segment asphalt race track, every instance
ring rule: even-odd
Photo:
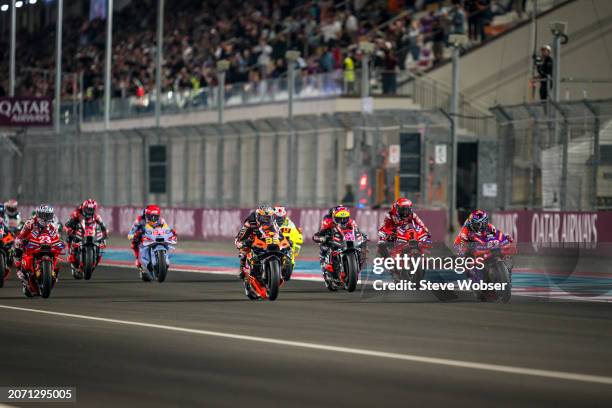
[[[91,281],[74,281],[65,270],[50,299],[24,299],[13,275],[0,292],[0,386],[76,386],[78,406],[110,407],[235,406],[480,406],[489,407],[512,406],[608,406],[612,400],[612,307],[598,302],[541,301],[516,296],[510,304],[480,304],[468,296],[442,302],[427,293],[412,293],[399,299],[374,297],[367,291],[329,293],[320,282],[292,281],[283,287],[277,302],[249,301],[243,294],[241,283],[233,276],[170,271],[167,283],[142,283],[131,269],[100,266]]]

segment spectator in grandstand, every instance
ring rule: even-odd
[[[344,83],[344,93],[349,95],[355,93],[355,64],[352,53],[348,53],[343,61]]]
[[[226,0],[222,2],[175,0],[167,3],[164,39],[164,60],[162,84],[163,93],[189,91],[196,96],[206,92],[206,86],[215,86],[215,63],[223,58],[231,62],[226,78],[227,84],[244,83],[243,88],[250,87],[246,82],[253,78],[261,83],[272,76],[279,77],[286,75],[286,65],[277,61],[282,60],[287,49],[300,50],[304,57],[306,72],[310,74],[337,72],[341,77],[347,52],[361,39],[383,44],[389,41],[393,46],[389,53],[382,47],[379,68],[384,67],[383,61],[395,59],[400,69],[405,69],[407,59],[412,61],[407,68],[429,68],[432,47],[436,64],[443,59],[448,34],[463,32],[467,14],[470,36],[474,42],[485,37],[484,28],[492,14],[490,0],[452,0],[452,7],[444,6],[448,2],[416,0],[395,1],[381,0],[360,0],[345,2],[298,0]],[[130,0],[116,15],[114,23],[122,29],[114,31],[112,95],[121,98],[137,97],[143,93],[148,99],[155,89],[156,0]],[[85,100],[95,100],[103,95],[105,35],[105,20],[82,17],[65,18],[64,34],[64,66],[77,73],[83,72]],[[46,40],[54,34],[56,24],[52,23],[35,33],[18,33],[17,67],[39,68],[50,73],[54,64],[54,51]],[[48,96],[53,95],[53,74],[18,71],[18,94]],[[0,46],[0,70],[7,71],[8,49],[3,42]],[[65,99],[73,96],[74,86],[67,79],[61,88]],[[407,10],[405,18],[390,20]]]
[[[396,73],[397,63],[397,59],[392,51],[389,46],[384,52],[383,69],[382,78],[383,94],[388,95],[394,95],[396,92],[397,84]]]
[[[451,34],[465,34],[465,11],[461,8],[459,4],[455,4],[452,9],[450,13],[451,27]]]
[[[438,65],[442,60],[444,55],[444,46],[445,42],[446,34],[442,26],[440,17],[433,20],[432,30],[433,52],[434,57],[433,62],[434,66]]]

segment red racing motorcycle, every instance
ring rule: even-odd
[[[409,257],[420,257],[428,254],[428,250],[433,246],[429,235],[424,229],[413,223],[397,229],[395,244],[390,252],[390,257],[394,258],[398,255],[402,257],[405,253]],[[412,273],[412,271],[392,269],[391,272],[394,281],[398,282],[405,279],[418,285],[418,284],[424,277],[425,272],[422,266]]]
[[[22,259],[22,269],[28,280],[28,284],[24,289],[24,293],[26,297],[31,297],[39,295],[43,298],[48,298],[57,280],[59,271],[57,268],[57,263],[65,248],[65,244],[61,239],[56,230],[52,232],[42,232],[37,236],[32,236],[24,249],[24,253]]]
[[[72,276],[76,279],[83,279],[87,280],[91,279],[93,272],[101,260],[103,249],[106,248],[105,239],[104,235],[97,222],[93,219],[88,221],[82,220],[74,236],[73,250],[79,263],[78,269],[72,268]]]

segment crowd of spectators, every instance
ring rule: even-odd
[[[360,39],[375,43],[373,66],[387,75],[385,92],[393,94],[395,85],[392,79],[398,70],[425,70],[442,63],[447,56],[449,34],[467,34],[472,44],[485,40],[489,34],[487,28],[495,16],[524,8],[524,0],[456,0],[450,1],[402,0],[354,0],[350,1],[284,0],[240,0],[206,1],[174,0],[166,4],[164,28],[164,56],[162,84],[163,91],[194,90],[216,85],[215,66],[217,61],[224,59],[230,62],[226,77],[227,84],[254,82],[286,75],[285,51],[292,49],[299,50],[303,56],[296,62],[302,75],[339,72],[359,69],[361,58],[357,45]],[[134,0],[117,13],[114,19],[112,74],[112,96],[117,97],[143,97],[155,89],[155,72],[157,0]],[[103,83],[106,30],[105,20],[83,18],[68,18],[64,24],[63,67],[65,71],[82,73],[85,99],[99,99],[103,94]],[[55,29],[52,25],[32,35],[23,29],[18,35],[19,95],[53,95],[54,39]],[[73,95],[77,85],[76,76],[64,75],[62,94],[66,97]],[[8,44],[0,44],[3,70],[8,70]],[[0,83],[0,95],[6,92],[8,84],[6,79]],[[344,79],[350,82],[356,78],[345,73]]]

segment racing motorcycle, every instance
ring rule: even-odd
[[[497,236],[493,236],[487,237],[484,243],[474,245],[472,249],[472,256],[475,258],[481,257],[484,263],[484,268],[480,269],[475,268],[468,272],[468,277],[474,282],[493,283],[505,283],[505,289],[499,290],[472,290],[477,300],[485,302],[500,302],[505,303],[509,302],[511,298],[512,278],[512,255],[516,254],[516,246],[505,238],[501,238],[501,233]]]
[[[0,222],[0,288],[4,287],[4,282],[8,276],[10,271],[10,265],[12,264],[12,260],[10,255],[13,245],[15,238],[8,227],[3,223]]]
[[[79,264],[78,269],[72,269],[72,278],[89,280],[92,276],[93,272],[101,259],[103,249],[106,247],[104,235],[99,227],[98,223],[94,220],[82,220],[75,234],[74,239],[75,253],[78,254]]]
[[[170,227],[166,224],[163,225],[155,227],[148,225],[145,226],[140,247],[140,263],[147,269],[141,273],[141,279],[146,282],[156,280],[160,283],[165,281],[170,263],[170,258],[169,254],[177,243],[176,236]]]
[[[325,261],[326,266],[326,270],[324,274],[324,281],[328,290],[334,292],[340,288],[344,288],[349,292],[355,291],[357,284],[361,266],[365,264],[365,260],[367,248],[367,237],[363,234],[350,227],[345,228],[337,224],[332,234],[331,239],[329,242],[330,250]]]
[[[290,243],[287,239],[279,230],[276,226],[270,226],[266,227],[261,227],[258,235],[253,240],[250,246],[252,250],[247,253],[247,264],[250,270],[245,275],[244,281],[245,293],[248,298],[252,300],[261,299],[267,299],[273,301],[278,297],[279,289],[284,281],[280,271],[286,270],[291,263],[291,247]]]
[[[395,243],[390,252],[390,257],[402,256],[405,254],[411,257],[419,257],[427,254],[432,245],[430,236],[425,230],[413,223],[408,225],[398,228]],[[424,278],[425,270],[420,266],[416,271],[399,270],[394,268],[391,272],[393,279],[397,282],[403,280],[407,280],[416,284]]]
[[[65,245],[56,231],[50,232],[42,232],[37,236],[33,236],[25,246],[22,261],[22,271],[26,274],[28,281],[28,285],[24,287],[24,293],[26,297],[30,297],[38,295],[44,298],[49,297],[58,277],[58,272],[56,266],[60,256],[64,251]]]

